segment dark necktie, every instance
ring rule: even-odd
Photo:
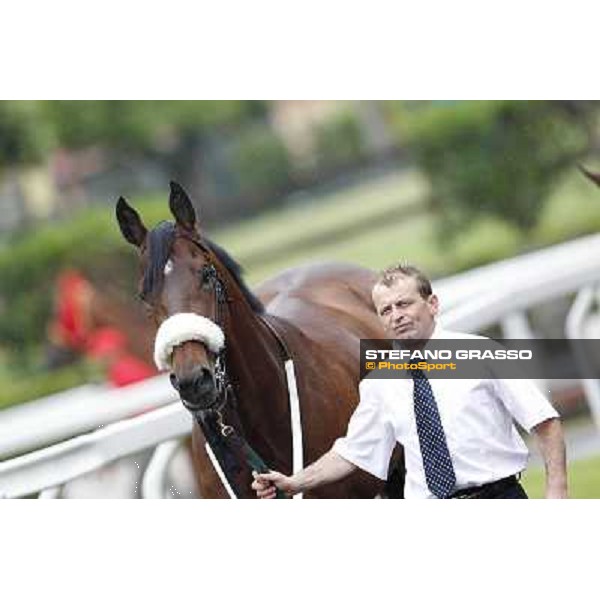
[[[414,412],[427,485],[431,492],[439,498],[447,498],[452,492],[456,482],[456,478],[438,409],[429,381],[421,369],[410,370],[413,381]]]

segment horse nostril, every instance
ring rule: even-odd
[[[182,376],[178,376],[174,373],[170,374],[170,380],[173,387],[177,390],[184,405],[188,410],[197,410],[208,407],[214,400],[216,391],[214,377],[212,372],[209,368],[197,366],[192,372]]]
[[[178,391],[179,391],[179,383],[177,377],[174,373],[171,373],[169,376],[170,382],[174,389]]]
[[[210,369],[203,367],[201,371],[199,378],[198,376],[198,381],[199,385],[204,386],[211,384],[212,384],[212,380],[213,378]]]

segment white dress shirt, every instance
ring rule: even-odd
[[[508,379],[446,379],[430,377],[429,381],[438,407],[456,477],[456,489],[462,489],[495,481],[525,470],[528,459],[528,450],[514,424],[513,418],[528,432],[538,424],[559,415],[540,390],[530,380]],[[413,408],[413,384],[411,379],[376,379],[367,377],[360,382],[360,402],[350,420],[346,436],[337,440],[332,447],[334,451],[360,468],[382,479],[386,480],[390,456],[397,441],[404,447],[406,471],[405,498],[436,498],[427,487]],[[478,336],[443,330],[437,324],[431,339],[482,339]]]

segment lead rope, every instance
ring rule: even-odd
[[[222,411],[227,401],[227,397],[221,408],[214,410],[214,422],[217,427],[216,433],[211,426],[208,419],[198,411],[194,414],[194,418],[205,435],[206,441],[205,446],[209,457],[219,477],[230,497],[236,499],[241,495],[235,491],[234,477],[232,473],[236,467],[231,464],[229,453],[240,462],[244,462],[251,470],[260,473],[266,473],[270,470],[264,461],[242,436],[240,436],[234,427],[224,422]],[[287,495],[277,489],[276,499],[286,499]],[[230,384],[226,393],[228,397],[231,392]],[[229,477],[225,474],[228,470],[230,473]]]

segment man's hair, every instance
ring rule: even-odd
[[[409,264],[402,262],[384,269],[380,274],[378,279],[375,285],[383,285],[390,288],[399,278],[406,277],[410,277],[416,281],[418,291],[422,298],[426,299],[432,295],[432,287],[429,278],[418,268]]]

